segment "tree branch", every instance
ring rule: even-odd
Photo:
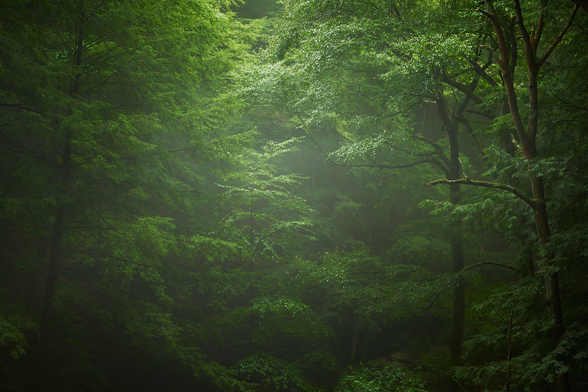
[[[461,83],[455,81],[447,77],[444,77],[443,80],[446,83],[454,87],[463,93],[469,98],[477,104],[481,104],[482,100],[477,96],[474,93],[469,87]]]
[[[437,301],[440,297],[440,295],[438,292],[436,295],[435,293],[435,298],[433,300],[429,305],[428,307],[422,307],[418,306],[417,308],[426,310],[430,310],[431,308]]]
[[[476,137],[475,132],[471,126],[468,120],[462,115],[458,116],[454,116],[455,119],[459,121],[465,125],[471,137],[473,138],[477,145],[480,151],[483,151],[483,148],[478,138]]]
[[[465,112],[475,114],[486,118],[490,120],[492,120],[496,117],[490,112],[486,112],[486,113],[474,110],[469,109],[465,109]]]
[[[415,166],[426,163],[438,165],[438,161],[431,159],[422,160],[416,161],[401,165],[376,164],[342,164],[332,161],[334,167],[335,166],[356,167],[360,167],[377,168],[381,170],[386,169],[400,169],[407,168]]]
[[[481,76],[488,83],[492,86],[494,87],[498,87],[498,83],[479,65],[475,59],[468,59],[468,60],[473,67],[477,74]]]
[[[482,262],[474,264],[463,269],[462,268],[462,272],[465,271],[475,268],[482,265],[486,265],[486,264],[498,266],[516,271],[516,272],[520,272],[519,270],[514,267],[505,264],[489,261],[484,261],[486,262]]]
[[[541,9],[539,19],[538,21],[536,30],[532,32],[532,40],[533,50],[536,55],[537,51],[538,44],[541,38],[544,26],[544,18],[545,14],[546,0],[541,0]]]
[[[457,184],[471,185],[504,190],[508,191],[516,196],[530,206],[534,211],[537,205],[537,203],[532,199],[523,194],[515,188],[509,185],[505,185],[484,181],[477,181],[466,179],[449,180],[447,179],[440,179],[424,184],[424,185],[428,187],[433,186],[440,184],[450,185]]]
[[[513,0],[517,24],[522,38],[525,46],[525,52],[527,56],[528,67],[531,68],[534,64],[536,60],[534,55],[533,46],[529,33],[527,29],[524,24],[524,20],[522,14],[522,12],[519,0]]]
[[[443,172],[447,174],[450,166],[450,162],[449,160],[444,154],[443,148],[437,143],[430,139],[426,137],[419,134],[413,134],[411,137],[424,142],[427,143],[433,147],[438,151],[438,155],[447,166],[447,168],[443,168]]]
[[[502,60],[501,59],[494,49],[487,45],[481,45],[481,48],[489,52],[494,59],[495,59],[498,64],[500,64]]]
[[[34,105],[32,104],[14,104],[4,103],[0,103],[0,106],[7,107],[13,107],[27,111],[33,112],[38,114],[42,115],[44,114],[39,111],[28,107],[28,105]]]
[[[541,67],[558,45],[563,38],[569,28],[572,24],[574,18],[580,6],[576,5],[566,25],[554,42],[553,42],[551,46],[544,55],[538,62],[538,67]]]

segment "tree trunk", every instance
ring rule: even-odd
[[[60,248],[63,231],[64,215],[63,208],[58,208],[55,217],[54,231],[48,269],[45,294],[40,329],[39,328],[40,342],[37,357],[37,373],[39,378],[42,378],[44,360],[47,346],[49,341],[49,330],[53,305],[60,265]]]
[[[357,346],[359,331],[359,327],[355,327],[354,330],[351,345],[349,360],[351,366],[354,363],[356,354]]]
[[[362,353],[362,360],[364,364],[366,364],[368,359],[368,353],[369,337],[368,330],[366,329],[363,334],[363,341],[364,343]]]
[[[449,342],[451,354],[451,361],[456,363],[459,362],[462,354],[462,345],[465,326],[465,280],[461,277],[459,277],[453,290],[453,308],[452,321]],[[465,261],[463,253],[463,245],[461,227],[461,222],[457,221],[451,223],[452,272],[456,274],[462,271],[465,266]],[[448,130],[450,142],[450,152],[451,158],[450,179],[456,179],[460,178],[460,174],[459,151],[457,141],[457,125],[454,129]],[[458,205],[460,202],[459,192],[460,188],[459,184],[450,185],[450,200],[453,205]]]
[[[35,264],[32,266],[33,270],[29,284],[29,288],[27,293],[26,302],[28,308],[32,310],[37,304],[39,292],[38,287],[41,279],[44,273],[44,265],[45,255],[48,249],[49,245],[44,238],[40,238],[38,244]]]
[[[449,339],[450,353],[450,358],[452,362],[459,363],[462,353],[462,345],[465,326],[465,280],[459,276],[453,290],[453,310],[451,327]],[[448,135],[450,147],[450,156],[449,179],[454,180],[459,179],[461,175],[462,169],[459,157],[458,132],[458,125],[457,121],[453,120],[447,107],[444,96],[440,93],[437,101],[439,112]],[[463,245],[461,227],[461,222],[455,220],[451,225],[452,271],[455,275],[460,272],[465,268],[465,260],[463,252]],[[450,200],[453,205],[458,205],[460,202],[460,188],[459,184],[452,184],[450,187]],[[467,96],[457,110],[457,115],[460,117],[470,101]]]
[[[63,207],[58,207],[56,211],[51,246],[46,283],[41,322],[39,330],[40,341],[36,361],[36,371],[38,379],[42,381],[43,370],[47,346],[50,340],[50,324],[52,316],[53,305],[60,271],[61,251],[62,238],[64,229],[65,212]],[[66,171],[70,161],[71,155],[71,147],[67,139],[63,154],[63,170]],[[65,183],[68,175],[64,172],[61,179]],[[65,137],[69,139],[69,134]]]
[[[528,90],[529,94],[527,126],[525,129],[519,110],[513,75],[513,71],[509,65],[509,52],[500,20],[493,6],[492,0],[486,0],[487,15],[492,23],[499,46],[500,56],[498,63],[501,69],[510,108],[510,113],[521,144],[524,158],[530,161],[537,158],[536,138],[538,131],[538,115],[539,111],[538,94],[538,83],[537,79],[540,68],[561,40],[570,27],[577,10],[576,6],[567,24],[542,58],[538,58],[537,50],[541,36],[537,31],[541,31],[544,23],[544,9],[547,3],[542,3],[537,26],[533,26],[530,34],[525,26],[519,0],[513,0],[517,26],[524,44],[524,51],[527,61]],[[549,316],[553,322],[552,333],[552,346],[555,347],[564,333],[564,325],[559,286],[559,279],[557,271],[546,274],[545,281],[547,310]],[[543,177],[531,172],[532,205],[537,234],[542,245],[549,244],[551,234],[546,205]],[[558,392],[566,392],[570,390],[568,373],[556,377],[556,388]],[[543,264],[550,267],[553,263],[554,255],[550,253],[544,257]],[[564,355],[558,355],[558,361],[565,363],[566,359]]]
[[[62,205],[56,209],[48,268],[45,293],[40,327],[39,329],[40,341],[36,359],[36,377],[38,386],[42,386],[43,382],[44,365],[47,347],[50,340],[50,326],[54,302],[60,270],[62,237],[63,237],[65,216],[65,207]],[[65,132],[65,139],[60,167],[59,180],[62,188],[57,191],[65,195],[67,186],[69,166],[72,154],[70,141],[71,135],[67,129]],[[72,63],[80,68],[82,61],[83,41],[84,35],[82,27],[84,18],[83,9],[81,9],[81,20],[76,32],[76,43]],[[73,76],[69,96],[73,98],[78,94],[81,75],[78,73]],[[72,115],[73,111],[70,110],[67,114]]]

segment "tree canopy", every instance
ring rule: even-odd
[[[588,14],[584,1],[559,2],[506,0],[433,2],[378,0],[231,1],[3,0],[0,24],[0,389],[10,391],[189,391],[585,391],[588,338],[586,269],[588,221],[587,133],[588,87]]]

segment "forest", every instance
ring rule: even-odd
[[[588,390],[588,0],[19,0],[0,0],[0,391],[69,392],[217,392],[481,392],[486,391],[567,392]]]

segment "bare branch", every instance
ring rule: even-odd
[[[465,117],[466,116],[460,115],[462,116],[454,116],[455,120],[456,119],[465,125],[471,137],[473,138],[477,145],[481,152],[482,150],[483,152],[483,148],[479,140],[476,136],[474,131],[469,122]],[[465,177],[465,172],[464,175]]]
[[[581,6],[587,13],[588,11],[588,0],[572,0],[576,5]]]

